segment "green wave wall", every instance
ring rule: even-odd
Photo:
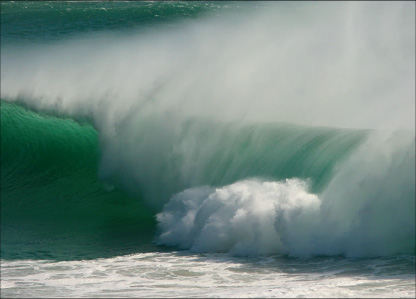
[[[96,179],[99,159],[98,134],[91,125],[78,123],[70,119],[61,119],[29,111],[18,105],[1,101],[1,196],[2,258],[20,258],[38,256],[61,258],[69,257],[76,258],[85,258],[91,255],[111,255],[114,250],[128,251],[133,248],[150,242],[155,224],[153,214],[136,198],[129,196],[121,190],[110,190]]]

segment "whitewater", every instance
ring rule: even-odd
[[[1,297],[415,297],[415,35],[415,2],[105,2],[1,2]]]

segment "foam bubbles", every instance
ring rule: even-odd
[[[316,255],[343,255],[353,257],[369,257],[402,254],[414,254],[415,246],[415,155],[414,134],[400,133],[391,134],[374,134],[339,167],[338,171],[321,194],[313,194],[309,192],[307,182],[297,179],[288,179],[284,181],[268,182],[257,180],[244,180],[220,188],[204,187],[189,189],[175,195],[157,216],[160,232],[157,242],[164,245],[176,246],[196,252],[227,252],[237,255],[255,255],[271,253],[288,254],[292,256],[305,257]]]
[[[220,188],[203,187],[186,190],[174,196],[157,217],[162,232],[158,239],[159,243],[187,248],[197,252],[229,252],[239,255],[263,254],[277,252],[289,252],[290,247],[296,242],[293,237],[297,239],[302,238],[302,230],[306,233],[311,217],[317,219],[311,214],[317,214],[320,202],[316,195],[307,192],[307,182],[295,179],[289,179],[282,182],[264,182],[257,180],[245,180]],[[291,234],[294,230],[298,234]]]

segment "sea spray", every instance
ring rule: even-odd
[[[345,130],[329,128],[300,126],[279,123],[269,124],[248,124],[191,120],[179,124],[172,118],[134,118],[136,125],[124,127],[116,132],[118,143],[106,142],[102,143],[103,155],[101,161],[99,174],[101,179],[114,182],[133,193],[138,191],[158,211],[174,194],[186,189],[203,185],[222,186],[250,177],[270,178],[276,180],[295,177],[303,179],[311,178],[311,187],[314,192],[321,191],[333,174],[333,168],[350,154],[365,138],[369,131],[364,130]]]
[[[357,256],[363,256],[386,255],[402,253],[414,254],[415,250],[415,197],[415,132],[375,132],[351,157],[347,162],[340,167],[326,189],[321,195],[322,199],[322,215],[325,219],[325,226],[324,231],[329,235],[327,255],[339,252],[344,252],[348,255]]]
[[[143,195],[158,209],[174,194],[188,188],[206,184],[220,186],[253,176],[266,176],[274,179],[315,177],[313,184],[323,185],[333,166],[327,166],[318,152],[329,146],[330,156],[343,158],[359,141],[346,140],[344,154],[326,144],[327,137],[305,136],[305,142],[297,131],[293,137],[272,132],[270,141],[261,140],[256,148],[256,137],[237,137],[240,148],[231,145],[232,135],[249,135],[246,125],[282,122],[363,129],[372,128],[414,128],[414,62],[414,25],[414,16],[408,10],[414,3],[395,3],[393,16],[383,14],[391,9],[392,3],[384,3],[376,7],[378,13],[374,13],[372,3],[341,3],[326,6],[303,4],[295,9],[292,5],[275,3],[238,14],[229,19],[225,16],[207,16],[199,20],[182,22],[166,28],[150,28],[119,36],[114,32],[97,33],[27,48],[5,47],[1,57],[1,99],[9,101],[18,101],[33,109],[90,122],[99,132],[101,157],[99,177],[110,185],[118,184],[138,195]],[[247,170],[250,165],[240,162],[245,143],[258,158],[254,170]],[[286,151],[291,137],[297,150]],[[330,144],[343,143],[342,137],[331,139]],[[317,170],[320,163],[323,179],[317,178]],[[229,123],[236,124],[237,129],[230,133]],[[223,164],[216,171],[211,167],[214,163]],[[208,122],[211,129],[198,129]],[[312,147],[318,151],[306,153]],[[313,185],[313,193],[320,188]]]
[[[174,196],[157,217],[159,229],[158,243],[188,249],[195,252],[226,252],[239,255],[255,255],[269,253],[287,254],[298,257],[309,257],[313,255],[341,255],[357,257],[369,257],[402,254],[413,254],[415,249],[415,143],[414,134],[407,132],[383,134],[376,132],[346,161],[339,166],[339,170],[321,194],[311,194],[307,182],[295,179],[274,182],[255,180],[239,181],[233,184],[219,188],[205,187],[186,190]]]
[[[192,116],[214,120],[249,120],[257,122],[288,122],[302,124],[362,128],[414,128],[415,60],[414,54],[415,32],[414,2],[353,3],[345,2],[326,4],[303,3],[296,6],[283,2],[245,11],[238,15],[211,16],[195,21],[180,22],[174,26],[133,31],[127,35],[118,35],[114,32],[96,33],[28,48],[2,47],[1,66],[1,99],[24,101],[33,108],[51,110],[76,117],[86,115],[92,118],[101,134],[110,134],[115,131],[119,121],[134,113],[136,117],[151,117],[155,114],[185,118]]]

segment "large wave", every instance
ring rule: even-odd
[[[204,252],[216,251],[247,255],[271,253],[291,254],[295,256],[330,255],[368,256],[413,253],[415,248],[415,175],[414,170],[415,158],[414,133],[407,131],[387,133],[298,126],[285,124],[250,127],[204,123],[190,124],[182,131],[164,140],[161,147],[149,147],[145,142],[147,131],[140,131],[143,135],[137,135],[136,151],[129,147],[123,146],[124,155],[136,154],[147,159],[134,161],[136,169],[125,165],[112,174],[112,180],[98,180],[99,166],[98,136],[89,124],[80,125],[70,120],[36,114],[13,104],[2,102],[2,216],[4,236],[19,236],[29,223],[37,224],[33,238],[39,238],[39,231],[46,231],[49,239],[55,243],[67,240],[68,236],[77,240],[102,236],[104,231],[108,242],[119,242],[117,247],[150,242],[149,236],[143,239],[143,233],[154,233],[153,214],[157,211],[158,230],[157,243]],[[128,195],[118,188],[129,190]],[[128,240],[119,237],[125,233]]]
[[[46,224],[50,219],[62,221],[61,229],[80,222],[80,227],[88,227],[86,219],[102,223],[100,233],[110,224],[113,232],[142,230],[141,226],[154,227],[153,214],[158,213],[158,244],[173,245],[197,251],[224,251],[239,254],[259,254],[275,252],[303,256],[322,254],[363,256],[414,253],[415,245],[414,230],[415,195],[414,180],[415,30],[414,3],[332,3],[327,5],[271,3],[265,7],[227,15],[204,17],[163,26],[150,27],[119,36],[114,32],[93,33],[29,47],[2,43],[1,67],[2,149],[2,203],[2,231],[17,226],[25,219],[39,220],[32,212],[41,209]],[[47,202],[50,212],[39,208]]]

